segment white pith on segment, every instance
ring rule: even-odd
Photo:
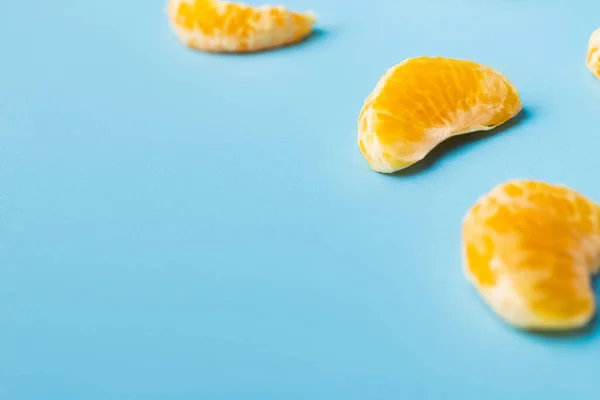
[[[600,27],[592,34],[589,40],[588,47],[588,51],[586,60],[586,64],[590,70],[594,75],[600,79]]]
[[[226,10],[229,5],[235,4],[241,8],[254,10],[255,18],[247,20],[248,25],[252,27],[252,33],[246,38],[240,39],[240,32],[229,33],[225,32],[216,32],[210,35],[206,35],[196,26],[191,30],[187,29],[177,17],[177,11],[182,3],[193,5],[197,0],[170,0],[167,6],[167,11],[174,30],[179,39],[189,47],[208,52],[253,52],[265,50],[282,46],[296,42],[309,35],[316,20],[316,14],[311,11],[296,13],[289,11],[282,6],[266,6],[252,7],[248,5],[215,0],[201,0],[211,5],[220,17],[227,18]],[[283,24],[278,24],[270,13],[275,10],[279,11],[283,17]],[[298,24],[293,15],[302,15],[302,25]]]
[[[375,88],[367,98],[364,103],[359,122],[358,141],[362,146],[372,169],[378,172],[391,173],[409,166],[424,158],[429,152],[443,141],[450,137],[478,131],[490,130],[498,126],[488,124],[499,112],[504,110],[505,106],[504,101],[497,104],[489,104],[479,103],[465,110],[461,109],[456,105],[455,111],[450,113],[450,117],[445,119],[443,124],[429,129],[424,132],[426,139],[409,145],[403,141],[404,132],[397,132],[397,145],[387,149],[382,145],[374,128],[380,116],[395,118],[389,113],[374,109],[373,100],[379,97],[393,74],[413,59],[408,59],[389,69],[380,79]],[[483,71],[482,85],[482,93],[501,90],[505,92],[500,94],[507,98],[509,89],[518,94],[517,88],[500,74],[488,67],[481,65],[479,68]],[[406,154],[396,161],[396,165],[391,165],[383,154],[393,152],[397,154],[401,153],[402,148]],[[522,107],[520,101],[510,113],[511,117],[519,113]],[[360,121],[364,122],[364,128]],[[403,164],[400,168],[397,164]],[[410,147],[410,151],[405,150]],[[448,88],[439,88],[443,90]]]
[[[595,312],[595,303],[593,289],[591,285],[591,276],[597,273],[600,265],[600,207],[569,188],[558,185],[552,185],[562,191],[557,195],[540,194],[551,197],[555,195],[573,202],[587,203],[591,211],[589,217],[568,217],[572,218],[585,218],[590,227],[589,232],[584,233],[574,229],[567,233],[574,244],[572,248],[564,249],[549,249],[554,252],[561,250],[569,262],[560,268],[569,268],[571,279],[563,282],[575,288],[576,298],[590,301],[591,307],[569,317],[559,317],[540,314],[530,306],[532,300],[539,299],[543,292],[536,292],[538,285],[543,285],[546,280],[552,277],[552,270],[540,269],[529,263],[528,252],[522,245],[523,240],[537,240],[530,237],[524,237],[514,224],[501,233],[489,227],[486,222],[495,215],[501,207],[507,207],[513,210],[530,209],[534,206],[528,197],[539,194],[532,191],[519,196],[508,196],[504,190],[510,185],[521,187],[526,185],[528,181],[514,180],[497,186],[480,198],[467,213],[463,222],[463,245],[462,249],[464,273],[471,284],[476,287],[483,299],[499,316],[512,325],[524,329],[547,330],[565,330],[579,328],[588,324]],[[468,246],[475,246],[481,253],[485,252],[485,238],[490,238],[494,245],[491,261],[488,266],[496,277],[496,282],[492,284],[480,281],[471,271],[467,251]],[[521,220],[526,223],[538,224],[540,229],[545,229],[555,216],[552,208],[545,210],[536,209],[545,219],[533,221]],[[516,281],[520,285],[520,289],[515,286]],[[522,288],[528,288],[525,293]]]

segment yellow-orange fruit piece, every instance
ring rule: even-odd
[[[587,56],[586,63],[588,67],[594,75],[600,79],[600,28],[594,32],[590,38],[588,46],[588,51]]]
[[[522,105],[518,91],[506,77],[491,68],[471,61],[438,57],[421,57],[408,59],[388,70],[365,101],[359,117],[358,132],[358,142],[360,150],[372,169],[379,172],[390,173],[403,169],[421,160],[438,144],[450,137],[471,132],[489,130],[507,121],[519,113]]]
[[[595,301],[590,277],[598,271],[600,264],[600,206],[572,189],[559,185],[553,185],[539,181],[515,180],[498,186],[485,195],[468,211],[463,224],[463,251],[465,274],[489,306],[508,323],[517,327],[534,330],[565,330],[579,328],[587,324],[595,313]]]
[[[171,23],[179,39],[189,47],[208,52],[231,53],[243,53],[261,51],[295,43],[306,37],[311,33],[315,20],[315,15],[311,12],[300,13],[289,11],[281,6],[267,6],[253,7],[248,5],[215,0],[170,0],[167,9]]]

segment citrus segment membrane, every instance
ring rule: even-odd
[[[590,70],[594,75],[600,79],[600,28],[594,32],[590,38],[588,45],[588,49],[586,61],[586,64]]]
[[[302,13],[290,11],[282,6],[263,6],[255,7],[239,3],[214,0],[170,0],[167,10],[171,23],[179,39],[189,47],[208,52],[231,53],[244,53],[260,51],[279,47],[299,42],[310,34],[316,19],[315,13],[309,12]]]
[[[491,68],[471,61],[438,57],[420,57],[408,59],[389,69],[378,82],[375,88],[365,101],[360,114],[358,124],[358,144],[361,152],[373,170],[385,173],[391,173],[408,167],[422,159],[441,142],[453,136],[478,131],[490,130],[517,115],[522,108],[520,97],[516,88],[506,77]]]
[[[514,180],[497,186],[478,200],[465,216],[462,230],[464,267],[467,278],[476,288],[487,304],[508,323],[521,328],[541,330],[562,330],[578,328],[587,324],[594,315],[595,303],[590,277],[597,272],[600,265],[600,206],[569,187],[528,180]]]

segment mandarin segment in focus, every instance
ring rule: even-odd
[[[167,10],[171,23],[179,39],[188,46],[201,51],[225,53],[247,53],[271,49],[299,42],[310,34],[316,19],[314,13],[310,12],[301,13],[290,11],[282,6],[266,6],[253,7],[248,5],[215,0],[170,0]]]
[[[586,63],[588,67],[593,74],[600,79],[600,27],[592,35],[589,40],[587,56]]]
[[[379,172],[390,173],[406,168],[422,159],[441,142],[453,136],[472,132],[489,130],[509,120],[520,112],[522,105],[518,91],[506,77],[491,68],[471,61],[439,57],[419,57],[406,60],[388,70],[365,101],[359,117],[358,132],[358,142],[360,150],[372,169]]]
[[[465,273],[470,282],[475,286],[486,303],[507,322],[519,328],[537,330],[566,330],[580,328],[590,321],[595,311],[595,301],[590,277],[598,271],[600,264],[600,206],[572,189],[565,186],[527,180],[514,180],[497,186],[477,201],[467,214],[463,223],[463,253]]]

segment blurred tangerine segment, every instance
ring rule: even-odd
[[[588,46],[588,50],[586,63],[588,67],[594,75],[600,79],[600,28],[594,32],[590,38]]]
[[[515,180],[498,186],[478,200],[468,212],[463,223],[463,251],[465,274],[489,306],[508,323],[524,329],[541,330],[564,330],[582,327],[590,321],[595,311],[595,302],[590,277],[597,272],[600,265],[600,206],[572,189],[559,185],[553,185],[539,181]]]
[[[244,53],[260,51],[279,47],[301,41],[311,33],[316,19],[312,12],[301,13],[289,11],[282,6],[266,6],[253,7],[248,5],[215,0],[170,0],[167,9],[170,20],[179,39],[189,47],[208,52],[233,53]]]
[[[472,132],[489,130],[509,120],[520,112],[522,105],[517,89],[506,77],[491,68],[472,61],[439,57],[420,57],[408,59],[389,69],[378,82],[375,88],[365,101],[359,117],[358,128],[358,144],[361,152],[373,170],[385,173],[390,173],[406,168],[422,159],[441,142],[453,136]]]

